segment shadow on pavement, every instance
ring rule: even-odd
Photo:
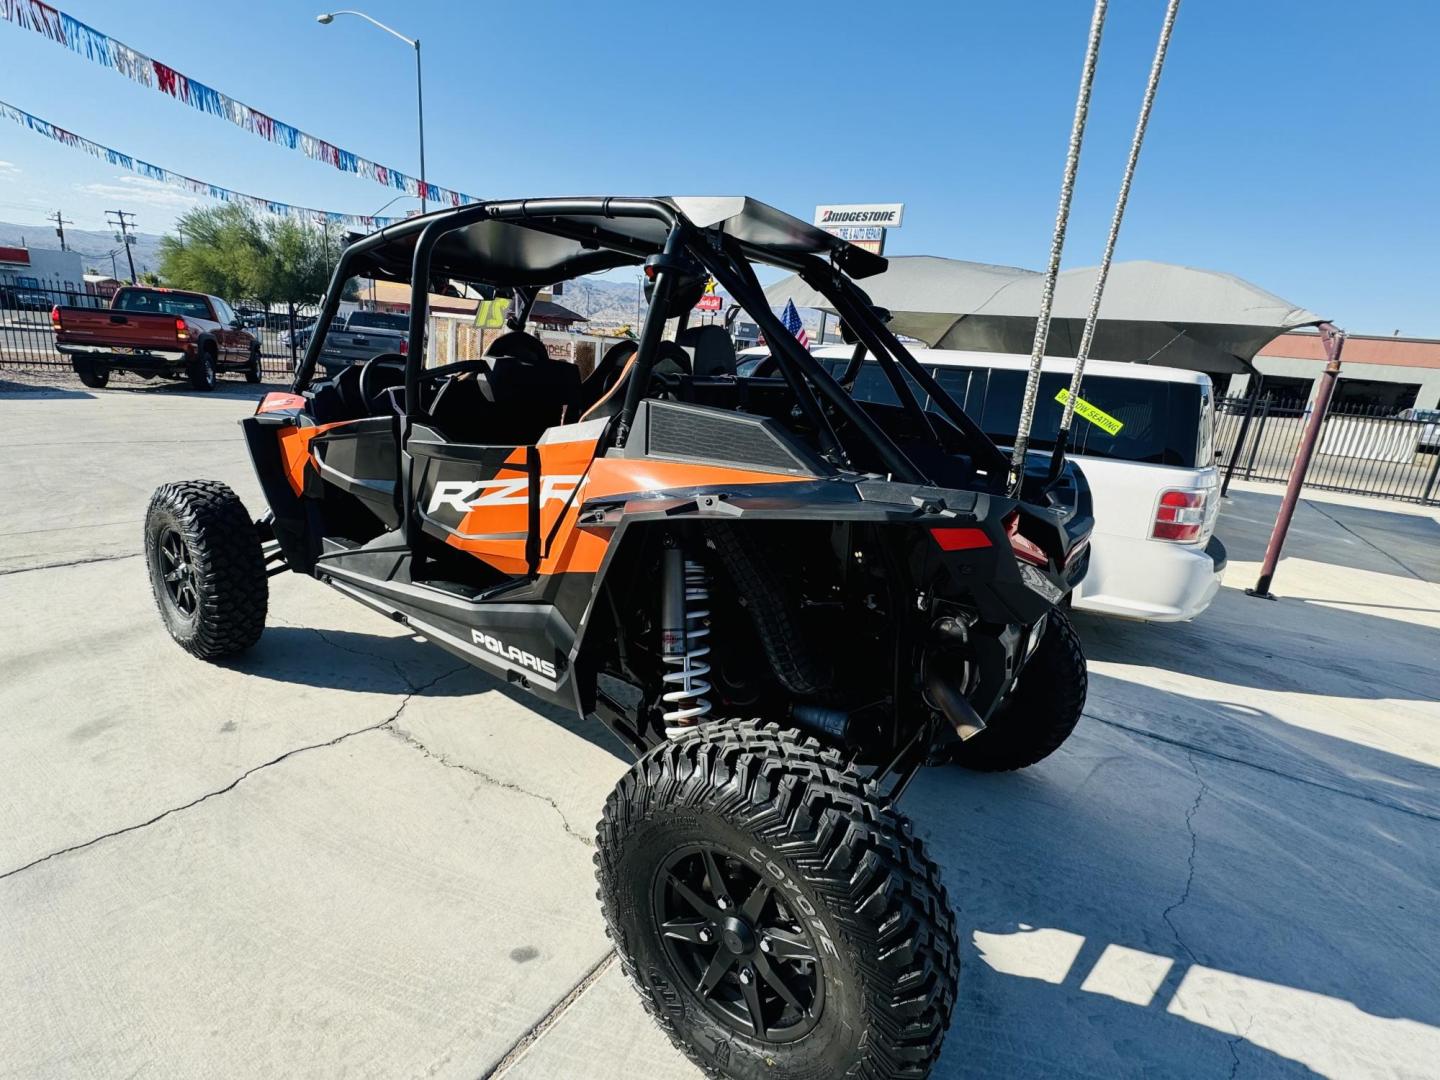
[[[1137,622],[1078,614],[1073,618],[1088,660],[1145,665],[1252,689],[1365,699],[1435,700],[1440,684],[1434,659],[1440,656],[1440,628],[1283,596],[1274,603],[1247,596],[1241,589],[1222,588],[1209,610],[1193,622],[1166,624]]]
[[[68,397],[90,398],[96,396],[87,390],[55,385],[19,382],[0,379],[0,396],[16,396],[49,398]]]
[[[1287,538],[1282,556],[1392,574],[1410,574],[1440,584],[1440,524],[1433,516],[1381,509],[1376,505],[1347,505],[1303,498]],[[1279,487],[1275,495],[1233,490],[1222,505],[1216,529],[1232,560],[1261,562],[1282,499]]]
[[[961,930],[964,964],[954,1025],[936,1076],[1226,1076],[1237,1061],[1246,1076],[1405,1072],[1440,1047],[1440,930],[1432,918],[1440,872],[1440,819],[1394,809],[1385,777],[1404,777],[1432,794],[1440,789],[1440,769],[1288,725],[1260,711],[1237,712],[1210,733],[1232,744],[1224,756],[1160,743],[1087,717],[1061,752],[1035,768],[1014,774],[969,774],[949,769],[928,769],[908,792],[904,805],[942,866]],[[1193,713],[1195,701],[1148,688],[1144,707],[1157,716]],[[1334,771],[1338,762],[1346,768],[1343,794],[1316,781]],[[1249,765],[1249,748],[1273,743],[1285,752]],[[1391,1017],[1417,1022],[1397,1030]]]
[[[462,698],[491,692],[501,694],[537,714],[535,722],[552,722],[628,763],[632,758],[602,724],[549,704],[473,666],[448,676],[465,662],[419,637],[375,635],[327,628],[323,630],[285,625],[270,625],[254,648],[224,664],[232,670],[267,679],[322,688],[399,694],[423,692],[425,696]]]

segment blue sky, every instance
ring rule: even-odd
[[[1090,6],[1085,0],[703,3],[530,0],[523,4],[364,0],[365,10],[424,43],[429,179],[479,195],[747,193],[806,217],[817,202],[905,201],[906,224],[890,238],[891,254],[933,254],[1039,268],[1045,260]],[[1357,331],[1440,337],[1440,86],[1434,60],[1440,5],[1412,0],[1364,6],[1338,0],[1189,0],[1183,5],[1117,257],[1158,259],[1233,272]],[[353,18],[320,27],[305,0],[191,3],[166,0],[68,0],[63,9],[120,40],[278,118],[384,164],[415,172],[413,65],[406,46]],[[284,150],[106,71],[28,31],[0,23],[0,98],[80,134],[175,171],[268,198],[353,213],[373,213],[390,196],[384,188]],[[1098,260],[1164,0],[1112,0],[1065,262],[1078,267]],[[0,219],[33,223],[58,206],[82,228],[103,228],[103,209],[120,205],[137,212],[142,230],[161,231],[193,198],[147,183],[7,123],[0,131]]]

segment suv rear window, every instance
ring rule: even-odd
[[[1074,453],[1154,464],[1195,468],[1202,426],[1206,419],[1201,385],[1105,376],[1085,377],[1080,397],[1123,425],[1113,434],[1077,413],[1071,429],[1071,448]],[[1021,370],[949,367],[933,369],[937,380],[992,438],[1007,446],[1014,441],[1027,372]],[[1031,441],[1036,448],[1053,447],[1064,407],[1056,396],[1070,385],[1069,373],[1044,373],[1041,378]]]
[[[383,329],[404,332],[409,329],[409,318],[406,314],[378,312],[355,312],[347,320],[345,326],[346,331],[366,328]]]

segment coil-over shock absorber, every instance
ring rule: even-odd
[[[665,548],[663,557],[661,642],[662,660],[670,669],[662,677],[667,688],[662,695],[664,706],[662,713],[666,735],[676,738],[709,716],[711,704],[704,695],[712,688],[706,677],[711,667],[704,659],[711,651],[705,640],[710,635],[708,578],[703,565],[687,557],[679,546]]]

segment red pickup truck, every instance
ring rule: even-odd
[[[204,294],[160,288],[128,287],[117,290],[108,309],[68,306],[53,308],[51,317],[57,351],[69,356],[82,384],[96,389],[106,386],[111,371],[128,371],[146,378],[186,379],[198,390],[213,390],[219,371],[240,371],[251,384],[261,382],[260,341],[244,327],[224,300]]]

